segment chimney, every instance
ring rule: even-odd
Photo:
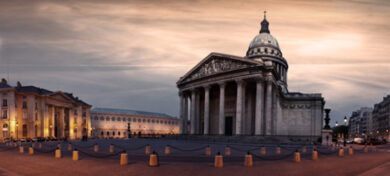
[[[17,81],[17,88],[21,88],[22,86],[20,82],[21,81]]]
[[[2,84],[7,84],[7,80],[4,78],[2,78],[1,83]]]

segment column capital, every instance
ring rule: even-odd
[[[211,85],[210,84],[207,84],[202,86],[205,90],[207,89],[208,91],[211,87]]]
[[[265,81],[264,80],[264,78],[262,77],[255,77],[253,78],[257,83]]]
[[[225,88],[226,84],[226,82],[222,81],[220,82],[218,82],[218,84],[220,87],[221,88]]]

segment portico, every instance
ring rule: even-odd
[[[287,62],[283,57],[277,41],[270,33],[268,20],[264,19],[261,23],[260,33],[250,43],[246,56],[242,57],[219,53],[211,53],[176,82],[179,89],[181,129],[181,134],[204,135],[270,135],[320,136],[321,132],[324,100],[320,94],[306,94],[295,92],[289,92],[287,88],[287,72],[288,66]]]

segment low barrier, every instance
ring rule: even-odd
[[[145,161],[149,158],[149,166],[154,167],[159,165],[159,157],[155,151],[151,152],[151,145],[146,144],[139,146],[122,145],[114,144],[109,145],[109,151],[104,145],[98,146],[97,143],[84,143],[84,145],[74,143],[60,143],[45,142],[41,143],[37,143],[25,144],[15,147],[13,143],[0,144],[0,152],[16,150],[17,149],[26,153],[25,149],[30,155],[42,153],[53,153],[57,159],[64,157],[61,152],[65,152],[65,157],[71,155],[74,161],[78,161],[80,156],[96,158],[106,158],[115,157],[120,155],[121,165],[127,165],[127,158]],[[219,152],[215,156],[214,161],[215,167],[219,168],[223,167],[223,162],[232,162],[236,163],[237,161],[244,162],[243,165],[247,167],[253,166],[253,162],[257,160],[271,161],[284,160],[294,161],[298,163],[303,159],[319,160],[319,156],[332,155],[345,157],[344,152],[348,152],[348,156],[353,156],[355,151],[358,152],[374,152],[376,148],[372,146],[364,148],[356,149],[349,147],[345,148],[341,147],[337,150],[333,150],[329,147],[319,146],[298,146],[294,145],[290,146],[286,145],[268,146],[266,147],[272,152],[261,154],[261,150],[266,148],[264,146],[260,146],[226,145],[224,155]],[[211,148],[209,145],[205,145],[197,147],[189,148],[180,147],[168,144],[168,145],[157,147],[153,144],[154,149],[159,149],[166,154],[161,156],[163,162],[180,162],[184,161],[195,162],[213,162],[211,157],[206,157],[203,151],[209,152],[207,156],[211,156]],[[137,151],[141,154],[140,149],[145,149],[145,153],[148,154],[148,150],[151,155],[139,155],[126,152],[129,151]],[[219,146],[217,145],[214,151],[223,151],[223,146]],[[62,145],[62,149],[58,147]],[[72,151],[69,150],[71,147]]]

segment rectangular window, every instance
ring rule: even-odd
[[[8,117],[8,111],[7,110],[3,110],[2,117],[3,119],[7,119]]]
[[[74,115],[77,115],[78,114],[77,110],[74,110]]]
[[[35,119],[37,122],[38,118],[38,112],[35,112]]]
[[[7,107],[7,99],[3,99],[3,107]]]
[[[39,109],[38,108],[38,103],[35,103],[35,110]]]
[[[22,109],[23,107],[23,109],[27,109],[27,102],[25,101],[23,101]]]
[[[24,124],[22,127],[23,138],[24,137],[28,136],[27,135],[27,125]]]
[[[23,112],[22,117],[22,119],[27,119],[27,112]]]

